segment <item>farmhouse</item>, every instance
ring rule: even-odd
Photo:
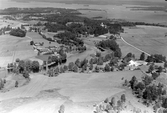
[[[129,63],[128,68],[129,66],[130,70],[134,70],[135,69],[139,67],[137,66],[146,65],[147,65],[147,62],[143,61],[138,61],[130,60]]]

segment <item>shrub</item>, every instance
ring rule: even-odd
[[[100,52],[96,52],[96,57],[101,57],[101,53]]]
[[[39,68],[40,66],[38,61],[33,61],[32,64],[32,71],[35,72],[39,72]]]
[[[28,78],[29,78],[30,75],[29,75],[28,71],[24,71],[23,73],[23,77]]]
[[[68,70],[68,66],[64,65],[63,69],[64,67],[64,71],[67,71]]]
[[[16,62],[20,62],[20,59],[18,58],[17,57]]]
[[[121,97],[121,102],[126,102],[126,99],[125,94],[122,94]]]
[[[100,70],[98,66],[95,67],[95,72],[99,72]]]
[[[65,109],[65,106],[63,105],[61,105],[59,110],[58,113],[64,113]]]
[[[104,68],[105,73],[106,72],[110,72],[110,67],[107,63]]]
[[[78,67],[75,65],[74,64],[73,71],[74,72],[78,72]]]
[[[93,64],[90,64],[89,70],[92,70],[93,68]]]
[[[97,65],[103,65],[103,57],[99,57],[97,63]]]
[[[116,101],[115,97],[112,97],[110,104],[110,105],[114,107],[115,105],[116,107]]]
[[[140,56],[140,60],[145,60],[145,53],[143,51]]]
[[[34,45],[34,42],[32,41],[30,41],[30,45]]]
[[[1,78],[0,81],[0,91],[4,86],[4,82]]]
[[[62,73],[64,73],[65,72],[63,67],[60,67],[60,68],[59,72]]]
[[[75,62],[75,65],[80,68],[81,67],[81,63],[79,59],[78,58]]]
[[[15,87],[18,87],[18,81],[15,82]]]
[[[69,71],[73,71],[74,63],[72,62],[70,62],[68,66]]]

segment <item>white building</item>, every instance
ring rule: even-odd
[[[137,66],[146,65],[147,65],[147,62],[143,61],[137,61],[131,60],[130,59],[129,63],[128,67],[129,65],[130,70],[134,70],[135,69],[139,67]]]

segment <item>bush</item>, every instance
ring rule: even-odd
[[[160,76],[160,74],[155,72],[153,74],[152,72],[152,77],[155,81],[156,78]]]
[[[68,70],[68,66],[64,65],[63,69],[64,67],[64,71],[67,71]]]
[[[73,71],[74,63],[72,62],[70,62],[68,66],[69,71]]]
[[[145,53],[143,51],[140,56],[140,60],[145,60]]]
[[[20,62],[20,59],[18,58],[17,57],[16,62]]]
[[[39,68],[40,66],[38,61],[33,61],[32,64],[32,71],[35,72],[39,72]]]
[[[32,41],[30,41],[30,45],[34,45],[34,42]]]
[[[74,72],[78,72],[78,67],[75,65],[74,64],[73,71]]]
[[[99,57],[97,63],[97,65],[103,65],[103,57]]]
[[[28,71],[24,71],[23,73],[23,77],[28,78],[29,78],[30,75],[29,75]]]
[[[3,87],[4,89],[4,82],[1,78],[0,80],[0,91]]]
[[[15,82],[15,87],[18,87],[18,81]]]
[[[115,97],[112,97],[110,104],[110,105],[114,107],[115,105],[116,107],[116,101]]]
[[[95,72],[99,72],[100,70],[98,66],[95,67]]]
[[[96,52],[96,57],[101,57],[101,53],[100,52]]]
[[[60,68],[59,72],[62,73],[64,73],[65,72],[63,67],[60,67]]]
[[[125,94],[122,94],[121,97],[121,102],[126,102],[126,99]]]
[[[75,65],[80,68],[81,67],[81,63],[79,59],[78,58],[75,62]]]
[[[93,68],[93,64],[90,64],[89,70],[92,70]]]
[[[105,73],[106,72],[110,72],[110,67],[107,63],[104,68]]]

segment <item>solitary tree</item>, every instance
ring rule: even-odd
[[[74,63],[72,62],[70,62],[68,66],[69,71],[73,71]]]
[[[29,75],[28,71],[24,71],[23,73],[23,77],[28,78],[29,78],[30,75]]]
[[[68,66],[64,65],[63,69],[64,67],[64,71],[67,71],[68,70]]]
[[[78,67],[75,65],[74,64],[73,71],[74,72],[78,72]]]
[[[140,56],[140,60],[145,60],[145,53],[143,51]]]
[[[116,101],[115,97],[112,97],[110,104],[110,105],[114,107],[115,105],[116,107]]]
[[[107,63],[104,68],[105,71],[108,72],[110,71],[110,67]]]
[[[79,59],[78,58],[75,62],[75,65],[79,67],[80,69],[81,63]]]
[[[121,97],[121,102],[126,102],[126,99],[125,94],[122,94]]]
[[[33,61],[32,64],[32,71],[34,72],[38,72],[39,70],[39,66],[40,66],[38,61]]]
[[[2,79],[0,79],[0,90],[4,87],[4,83]]]
[[[64,113],[65,109],[65,106],[63,105],[61,105],[59,110],[58,113]]]
[[[18,87],[18,81],[15,82],[15,87]]]

